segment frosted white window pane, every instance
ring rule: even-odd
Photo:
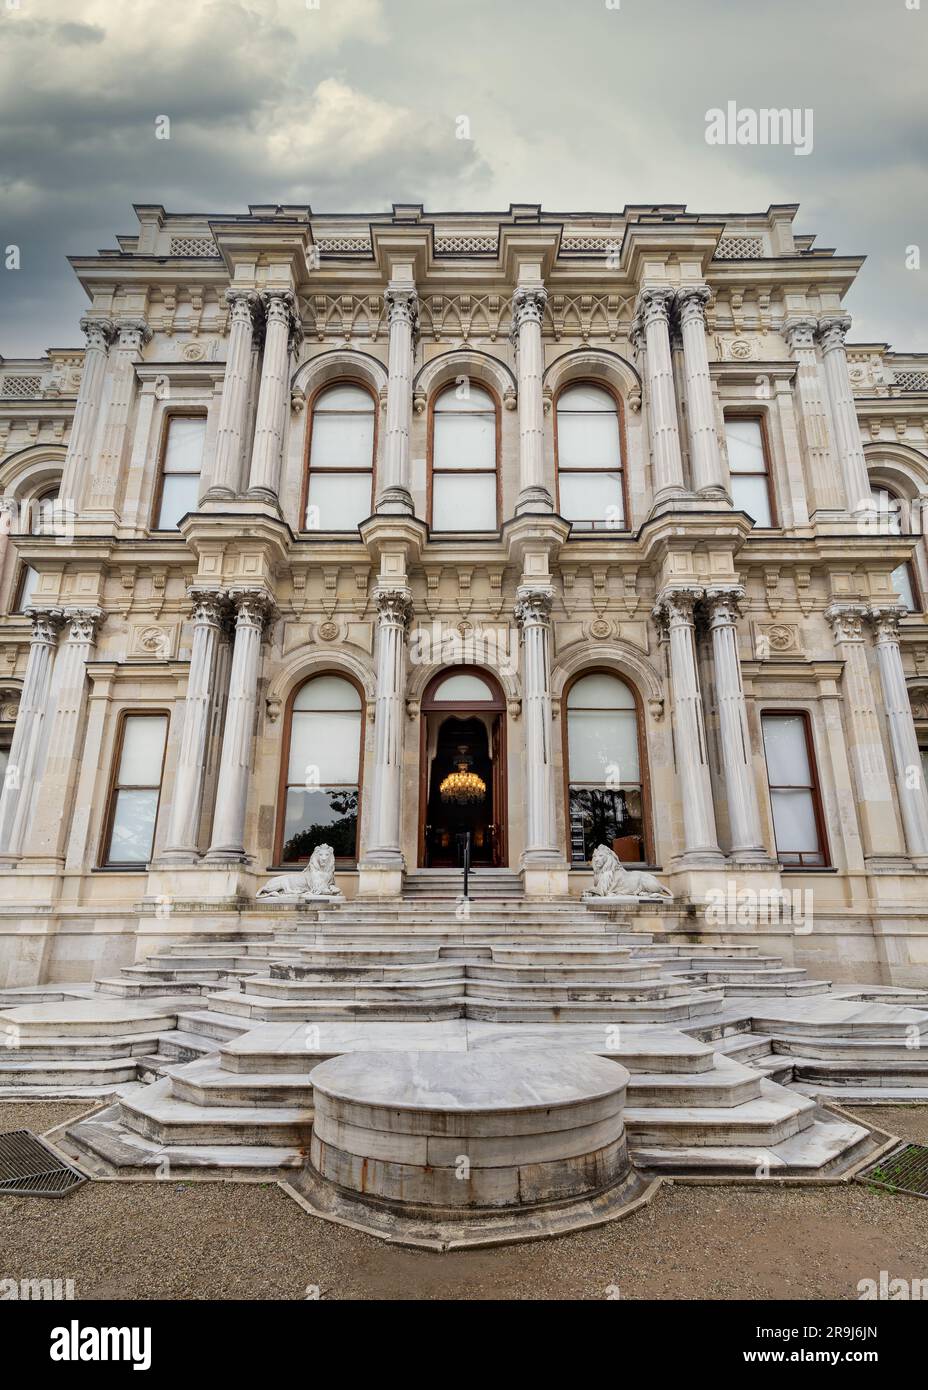
[[[171,529],[176,531],[183,516],[197,509],[199,495],[200,479],[197,475],[165,475],[162,481],[162,488],[157,529],[164,530]]]
[[[458,386],[442,392],[435,405],[435,413],[472,411],[496,413],[493,399],[487,391],[471,382],[466,394],[459,394]]]
[[[731,479],[731,490],[734,509],[745,511],[754,521],[758,527],[771,527],[772,519],[767,481],[765,477],[750,477],[733,475]]]
[[[901,500],[884,489],[873,489],[871,493],[873,509],[867,511],[867,517],[877,534],[903,534]]]
[[[21,613],[30,605],[38,579],[37,571],[31,566],[26,566],[24,570],[20,588],[20,599],[18,608]]]
[[[571,709],[568,720],[569,781],[614,785],[640,781],[637,738],[637,721],[634,711],[600,711]]]
[[[295,711],[292,716],[288,783],[322,786],[345,784],[356,785],[358,780],[361,720],[358,711],[343,711],[323,712]]]
[[[434,422],[433,465],[434,469],[495,469],[496,453],[496,440],[495,417],[477,414],[446,415],[436,417]]]
[[[112,863],[147,863],[151,858],[158,799],[158,790],[124,790],[117,793],[113,817],[108,860]]]
[[[928,748],[920,748],[921,768],[922,776],[924,785],[928,786]],[[7,754],[8,757],[8,749]]]
[[[336,676],[320,676],[312,679],[301,688],[294,700],[293,709],[298,710],[361,710],[361,697],[351,682]]]
[[[587,384],[579,384],[565,389],[558,397],[558,413],[569,411],[598,411],[615,413],[616,408],[614,400],[610,393],[602,388]]]
[[[436,531],[495,531],[497,527],[496,502],[496,474],[456,476],[452,475],[433,475],[432,529]]]
[[[820,849],[812,794],[808,789],[785,790],[775,790],[771,794],[776,844],[780,853],[802,852],[816,854]]]
[[[160,784],[167,720],[166,716],[153,717],[127,717],[124,722],[122,747],[117,782],[123,786],[156,786]]]
[[[567,473],[561,472],[558,479],[559,495],[559,513],[566,519],[572,521],[593,521],[620,528],[624,525],[624,509],[620,474],[616,472],[582,473]]]
[[[916,606],[913,587],[908,563],[904,562],[894,570],[891,577],[894,590],[906,607],[911,612],[916,611]]]
[[[34,503],[32,509],[32,534],[52,534],[60,514],[58,503],[59,493],[55,491],[46,494]]]
[[[369,393],[360,387],[349,383],[342,383],[327,389],[317,397],[313,412],[346,411],[356,411],[373,413],[373,400]]]
[[[0,749],[0,789],[4,785],[5,777],[9,759],[9,754],[10,750],[9,746],[2,746]]]
[[[592,673],[575,682],[571,687],[568,696],[568,708],[635,709],[633,693],[624,682],[606,673]]]
[[[316,412],[313,419],[310,464],[311,469],[357,468],[370,469],[372,464],[374,423],[373,414],[361,415],[320,414]]]
[[[762,433],[760,421],[755,419],[747,420],[730,419],[726,421],[725,429],[730,471],[734,473],[766,473],[766,462],[764,454]]]
[[[573,414],[558,412],[557,445],[558,463],[561,468],[615,468],[620,461],[619,433],[617,417],[614,410],[610,413],[587,413]]]
[[[782,715],[765,715],[762,722],[765,751],[768,769],[768,779],[771,786],[810,786],[812,781],[808,758],[805,721],[801,716]]]
[[[355,530],[360,522],[371,514],[372,477],[371,473],[353,474],[317,473],[310,476],[305,524],[307,530]]]
[[[206,430],[206,418],[188,418],[177,417],[170,419],[164,458],[164,473],[200,473]]]
[[[454,674],[442,681],[432,697],[437,700],[469,702],[493,700],[493,693],[486,683],[474,674]]]

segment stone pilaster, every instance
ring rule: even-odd
[[[516,355],[518,379],[518,404],[520,441],[519,494],[516,506],[516,516],[528,513],[551,513],[554,509],[553,499],[545,483],[543,376],[544,362],[542,339],[542,326],[547,293],[543,286],[520,286],[513,295],[511,339]]]
[[[261,298],[265,311],[265,335],[248,490],[249,495],[266,502],[279,509],[279,484],[284,434],[289,413],[289,368],[291,348],[299,336],[300,326],[295,297],[290,290],[273,289],[262,293]]]
[[[750,737],[737,641],[737,623],[740,601],[744,596],[743,588],[723,589],[715,588],[706,591],[704,602],[711,637],[714,679],[719,721],[719,735],[731,840],[730,858],[736,863],[769,865],[773,862],[764,845],[753,765]]]
[[[875,631],[877,660],[879,666],[884,708],[889,731],[896,785],[909,855],[923,868],[928,867],[928,792],[922,770],[921,757],[905,676],[899,640],[899,624],[905,610],[893,607],[870,609],[868,617]]]
[[[60,645],[54,667],[54,678],[49,703],[52,710],[43,757],[36,771],[35,809],[26,830],[23,852],[25,858],[59,866],[64,864],[76,780],[83,747],[87,690],[87,664],[92,658],[98,631],[104,616],[99,609],[67,610],[65,617],[65,639]]]
[[[682,340],[693,491],[712,500],[726,500],[723,464],[715,420],[715,411],[706,342],[705,308],[711,293],[707,285],[693,285],[681,289],[675,296]]]
[[[405,867],[401,844],[401,805],[403,742],[405,719],[406,632],[412,613],[412,593],[404,586],[379,588],[373,593],[378,612],[376,690],[374,721],[374,752],[372,796],[368,802],[366,846],[361,869],[373,869],[401,875]],[[393,880],[398,892],[401,883]]]
[[[821,346],[838,456],[843,477],[848,511],[853,515],[868,511],[872,504],[869,480],[849,371],[845,340],[851,324],[850,316],[826,317],[819,321],[817,335]]]
[[[72,515],[77,512],[85,478],[89,474],[102,399],[108,350],[115,333],[115,327],[110,319],[85,316],[79,323],[86,339],[82,372],[62,475],[60,491],[60,506]]]
[[[880,861],[895,861],[901,852],[891,786],[867,655],[866,632],[867,607],[863,604],[843,602],[830,605],[825,614],[833,629],[836,648],[844,664],[842,683],[848,748],[855,784],[858,814],[865,860],[875,861],[875,867],[880,867]]]
[[[782,331],[789,350],[797,363],[796,388],[799,405],[799,418],[807,470],[807,487],[812,499],[813,519],[818,515],[835,518],[845,513],[845,493],[831,449],[827,410],[815,347],[815,336],[818,326],[816,318],[796,317],[784,321]]]
[[[15,860],[21,853],[26,825],[36,789],[36,776],[42,744],[43,726],[49,701],[52,670],[63,615],[60,611],[31,609],[27,611],[33,625],[28,660],[0,803],[0,860]]]
[[[525,869],[561,865],[563,857],[557,843],[555,811],[554,758],[552,742],[551,649],[551,612],[553,597],[550,588],[522,585],[518,588],[515,616],[521,632],[522,648],[523,715],[526,801],[525,814],[525,836],[522,864]]]
[[[202,805],[204,778],[208,755],[208,745],[217,655],[226,608],[225,596],[220,591],[188,590],[188,596],[193,604],[193,639],[184,708],[183,725],[174,784],[169,830],[162,858],[167,862],[182,863],[195,862],[198,857],[198,836]]]
[[[252,366],[252,351],[254,339],[255,317],[259,307],[258,295],[254,290],[233,288],[226,291],[226,299],[230,306],[230,318],[226,366],[222,388],[212,483],[206,495],[206,500],[221,500],[235,497],[240,491],[243,449]]]
[[[695,639],[695,606],[703,591],[692,589],[667,589],[662,592],[654,612],[655,621],[666,629],[669,643],[675,756],[682,806],[684,847],[679,860],[680,867],[718,867],[724,860],[719,848],[712,792],[703,704],[699,681]]]
[[[109,358],[109,387],[98,452],[93,458],[85,477],[83,516],[91,520],[117,522],[118,499],[129,436],[129,426],[136,389],[135,365],[141,358],[142,349],[152,336],[152,331],[142,319],[126,319],[117,324],[115,342]]]
[[[207,858],[215,862],[241,861],[245,859],[244,833],[248,790],[252,780],[252,748],[255,729],[262,635],[272,612],[270,596],[263,590],[229,590],[229,600],[236,614],[227,706],[222,742],[211,843]]]
[[[381,485],[376,502],[376,513],[412,516],[414,511],[410,487],[409,447],[412,410],[412,384],[415,352],[419,325],[419,301],[414,285],[390,284],[385,295],[389,326],[388,377],[385,436],[381,469]]]
[[[657,507],[685,494],[670,338],[669,319],[674,292],[669,286],[643,287],[638,298],[633,336],[639,348],[643,338],[645,353],[645,373],[652,460],[653,506]]]

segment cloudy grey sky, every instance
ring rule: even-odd
[[[635,202],[681,202],[698,212],[754,211],[774,202],[800,202],[798,230],[818,233],[819,244],[870,257],[850,300],[856,340],[889,340],[897,350],[928,350],[928,96],[928,0],[572,0],[0,0],[0,244],[21,246],[21,270],[0,269],[0,352],[9,357],[80,342],[77,320],[85,302],[64,257],[115,245],[114,235],[136,230],[132,202],[161,203],[170,211],[239,212],[251,202],[309,202],[316,212],[387,209],[393,201],[423,202],[430,209],[505,209],[510,202],[540,202],[548,210],[614,210]],[[786,149],[706,145],[706,111],[731,100],[742,106],[813,108],[814,149],[807,158]],[[155,118],[171,117],[171,140],[155,140]],[[905,268],[910,246],[920,246],[924,270]],[[472,140],[456,139],[456,120],[468,116]]]

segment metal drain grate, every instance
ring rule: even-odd
[[[894,1192],[899,1192],[928,1198],[928,1146],[910,1143],[903,1143],[866,1168],[858,1176],[858,1180],[868,1185],[878,1186]]]
[[[0,1193],[18,1193],[41,1196],[63,1196],[87,1180],[83,1174],[68,1164],[52,1149],[27,1129],[0,1134]]]

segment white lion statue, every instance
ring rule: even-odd
[[[634,898],[646,900],[664,900],[673,898],[671,891],[652,874],[645,871],[625,869],[615,852],[602,843],[595,849],[592,857],[593,887],[582,895],[589,899]]]
[[[257,898],[294,898],[302,900],[342,898],[342,894],[336,886],[334,878],[335,866],[335,855],[331,846],[324,844],[316,847],[302,872],[278,875],[270,880],[258,891]]]

